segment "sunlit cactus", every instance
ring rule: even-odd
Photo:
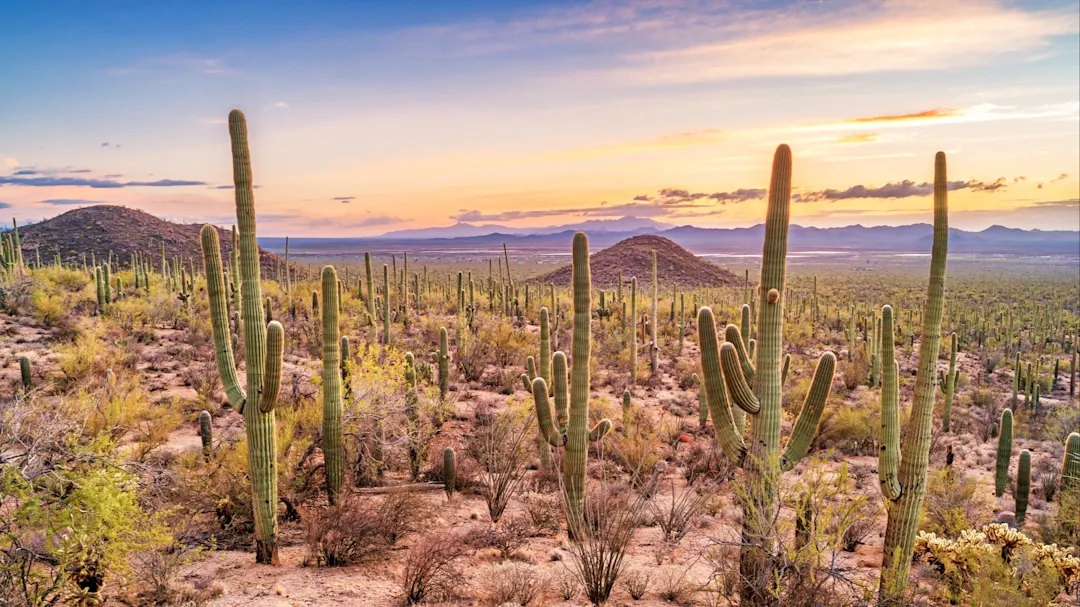
[[[572,263],[573,308],[574,316],[572,349],[573,365],[567,407],[566,358],[563,352],[555,352],[552,369],[558,426],[552,420],[546,380],[538,376],[532,384],[540,435],[554,447],[564,446],[563,469],[563,484],[565,493],[568,530],[572,537],[580,537],[584,523],[583,506],[588,441],[602,440],[612,426],[610,420],[601,420],[592,430],[588,428],[588,407],[590,383],[589,363],[591,354],[591,277],[587,236],[582,231],[574,235]]]
[[[256,239],[256,225],[250,156],[245,116],[238,110],[233,110],[228,117],[232,148],[234,188],[239,236],[242,313],[247,390],[240,385],[233,356],[228,323],[228,303],[217,230],[209,225],[203,227],[201,237],[217,365],[230,404],[244,414],[252,488],[257,563],[277,564],[277,503],[276,439],[274,413],[280,385],[284,332],[282,325],[276,321],[264,324],[261,292],[259,251]]]
[[[998,443],[996,455],[995,484],[994,492],[996,497],[1001,497],[1006,489],[1008,477],[1008,469],[1012,451],[1013,421],[1013,415],[1011,409],[1004,409],[1001,414],[999,426]]]

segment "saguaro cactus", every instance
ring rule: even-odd
[[[202,449],[205,461],[209,463],[212,451],[212,435],[213,431],[211,414],[207,411],[203,409],[198,416],[199,426],[199,434],[202,445]]]
[[[631,277],[631,290],[629,318],[629,323],[630,333],[629,337],[630,349],[630,387],[636,386],[637,381],[637,369],[638,363],[637,340],[636,332],[638,319],[637,314],[637,281],[636,277]]]
[[[718,347],[714,315],[709,307],[699,310],[698,322],[702,372],[715,433],[725,455],[736,465],[744,467],[748,484],[752,489],[744,508],[743,547],[740,570],[744,582],[741,594],[743,606],[774,603],[773,569],[765,554],[772,540],[771,526],[776,508],[776,485],[780,471],[790,469],[805,455],[818,424],[832,382],[836,356],[828,352],[821,356],[800,415],[784,452],[780,453],[782,386],[781,380],[783,312],[791,182],[791,153],[788,145],[780,145],[775,153],[769,195],[760,283],[764,299],[758,309],[758,338],[755,365],[731,340]],[[752,416],[746,441],[731,412],[737,406]],[[730,324],[729,333],[741,345],[739,330]],[[734,405],[726,407],[729,396]]]
[[[26,356],[20,356],[19,360],[21,381],[24,393],[28,393],[32,388],[32,369],[30,359]]]
[[[1018,461],[1016,492],[1014,496],[1015,500],[1015,516],[1018,526],[1022,526],[1026,517],[1026,512],[1028,504],[1030,488],[1031,456],[1029,451],[1025,449],[1020,453]]]
[[[951,412],[955,389],[959,374],[959,372],[956,368],[957,350],[957,336],[955,332],[951,334],[950,340],[951,344],[950,363],[948,374],[944,376],[942,388],[945,394],[945,398],[942,416],[942,431],[946,433],[950,433],[950,428]]]
[[[656,374],[659,366],[658,348],[658,285],[657,254],[654,249],[652,252],[652,305],[651,318],[654,320],[651,324],[650,345],[650,374]]]
[[[940,335],[943,312],[948,233],[946,158],[943,152],[938,152],[935,158],[934,197],[934,224],[928,291],[923,306],[921,336],[916,383],[910,416],[901,455],[895,449],[897,442],[890,437],[893,447],[892,452],[886,452],[887,444],[879,455],[879,466],[891,458],[901,457],[895,482],[882,483],[887,505],[888,519],[879,594],[883,602],[895,600],[906,587],[926,486],[935,393],[935,369],[940,346]],[[899,423],[896,413],[882,408],[882,425],[893,426],[898,434]]]
[[[582,231],[574,235],[572,262],[574,322],[572,348],[573,364],[569,397],[569,406],[567,410],[566,359],[564,352],[555,352],[552,369],[558,425],[553,425],[546,381],[540,376],[533,381],[533,393],[541,435],[554,447],[565,446],[563,461],[563,477],[566,502],[568,530],[572,537],[580,537],[581,527],[584,523],[583,504],[588,442],[602,439],[612,427],[610,420],[601,420],[592,430],[588,428],[588,408],[590,377],[589,363],[591,354],[591,277],[587,236]]]
[[[323,449],[325,465],[326,485],[329,502],[332,506],[337,503],[344,477],[343,401],[342,394],[342,360],[339,318],[339,294],[337,272],[333,266],[327,265],[322,270],[321,278],[322,306],[321,310],[323,370],[322,376],[323,406]]]
[[[1001,412],[996,459],[995,482],[995,497],[1001,497],[1004,493],[1007,484],[1009,463],[1011,459],[1012,448],[1013,420],[1012,410],[1006,408]]]
[[[452,498],[454,492],[456,480],[456,455],[453,447],[445,447],[443,453],[443,467],[444,487],[448,500]]]
[[[550,339],[549,312],[547,308],[542,306],[539,312],[539,376],[544,378],[550,385],[551,379],[551,352]]]
[[[1080,433],[1072,431],[1065,441],[1065,449],[1060,476],[1060,492],[1063,493],[1080,488]]]
[[[283,326],[277,320],[264,325],[260,279],[259,251],[256,239],[256,227],[251,165],[245,116],[238,110],[233,110],[228,117],[232,148],[234,191],[239,231],[242,314],[247,387],[241,388],[235,367],[228,323],[228,306],[217,230],[208,224],[202,228],[201,236],[217,365],[230,403],[244,415],[252,487],[257,563],[277,564],[277,488],[275,419],[274,414],[280,383],[284,334]]]
[[[440,327],[440,343],[439,350],[434,356],[438,366],[440,399],[445,401],[449,386],[449,367],[450,355],[448,351],[448,335],[445,327]]]

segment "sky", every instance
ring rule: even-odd
[[[1080,230],[1080,6],[1076,0],[587,0],[445,0],[254,2],[56,0],[10,4],[0,25],[0,211],[26,224],[88,204],[117,204],[144,210],[173,221],[235,223],[227,116],[234,107],[246,113],[252,150],[258,228],[260,236],[359,236],[464,222],[526,227],[635,216],[678,225],[740,227],[762,223],[772,153],[783,142],[794,155],[792,224],[821,226],[931,223],[934,152],[948,154],[951,226],[978,230],[996,224],[1022,228]]]

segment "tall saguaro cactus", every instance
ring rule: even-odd
[[[888,511],[888,519],[879,594],[883,602],[894,601],[905,590],[925,492],[934,406],[936,365],[940,346],[944,298],[948,232],[947,180],[945,154],[939,151],[935,158],[934,193],[934,225],[928,291],[924,303],[916,385],[896,482],[883,485]],[[898,436],[899,421],[895,410],[887,411],[882,407],[882,424],[891,427],[887,434],[894,448],[890,453],[886,444],[879,455],[879,463],[900,457],[891,433],[895,430]]]
[[[588,427],[588,408],[590,377],[589,363],[591,354],[591,277],[587,236],[582,231],[574,235],[572,260],[573,314],[572,366],[568,408],[566,378],[567,370],[565,353],[557,352],[553,355],[552,374],[558,427],[552,421],[547,384],[543,377],[536,377],[532,386],[541,436],[552,446],[565,446],[562,467],[568,528],[571,537],[579,537],[584,523],[583,506],[588,441],[600,441],[613,426],[609,419],[601,420],[591,431]]]
[[[276,461],[275,408],[280,385],[284,332],[280,322],[264,323],[260,282],[260,261],[257,240],[250,154],[248,146],[246,120],[242,112],[233,109],[228,120],[232,147],[234,191],[239,233],[242,314],[247,385],[246,390],[240,386],[233,356],[228,321],[228,306],[218,234],[214,227],[207,225],[202,228],[201,236],[217,364],[229,402],[244,415],[252,489],[257,563],[278,564],[276,511],[278,499]]]
[[[337,504],[344,476],[343,411],[342,384],[342,357],[339,318],[339,294],[337,272],[333,266],[327,265],[322,269],[321,286],[323,304],[322,309],[322,334],[323,368],[322,386],[323,394],[323,448],[328,498],[331,505]]]
[[[719,346],[712,309],[704,307],[699,311],[698,320],[702,375],[715,433],[725,455],[735,464],[745,469],[749,492],[744,508],[743,545],[740,568],[743,581],[741,605],[775,604],[774,571],[767,554],[772,542],[772,524],[776,510],[776,485],[780,471],[791,469],[805,454],[814,435],[831,386],[835,367],[835,356],[828,351],[821,356],[802,410],[784,452],[780,452],[782,405],[782,340],[787,241],[789,222],[792,160],[789,146],[782,145],[777,148],[773,163],[766,223],[760,284],[763,296],[758,310],[756,364],[752,363],[743,351],[738,329],[729,324],[728,333],[734,338]],[[732,414],[736,406],[751,415],[749,434],[744,442],[741,427],[737,427]]]
[[[1022,526],[1026,518],[1027,507],[1028,505],[1031,481],[1031,455],[1029,450],[1025,449],[1020,452],[1018,462],[1016,492],[1014,496],[1015,500],[1015,518],[1018,526]]]

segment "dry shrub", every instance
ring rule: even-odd
[[[466,552],[466,547],[462,537],[455,533],[448,531],[429,534],[410,549],[405,561],[402,583],[403,598],[406,605],[452,600],[463,590],[462,585],[464,574],[460,567],[459,562]]]
[[[524,607],[541,604],[543,595],[550,584],[548,577],[537,568],[523,563],[507,562],[494,565],[484,572],[482,584],[483,588],[483,593],[490,602],[495,605],[504,605],[509,604]]]
[[[568,527],[573,531],[569,549],[573,568],[580,582],[584,584],[586,595],[594,604],[600,604],[607,600],[624,567],[624,558],[635,531],[641,525],[645,499],[639,493],[608,484],[590,484],[586,487],[583,508],[583,520],[568,520]]]
[[[531,522],[534,533],[542,535],[559,533],[561,526],[561,505],[558,495],[530,492],[522,496],[525,512]]]
[[[469,546],[480,548],[494,547],[499,550],[501,558],[510,559],[518,549],[525,545],[531,532],[531,525],[524,517],[512,516],[505,519],[499,523],[472,530],[466,535],[465,540]]]
[[[654,520],[661,529],[664,541],[674,545],[680,541],[699,519],[705,510],[706,505],[712,500],[715,494],[714,488],[704,483],[699,484],[696,489],[688,487],[677,488],[675,481],[670,481],[670,494],[661,497],[655,494],[648,504]]]
[[[645,571],[636,569],[625,572],[622,578],[622,587],[630,595],[633,600],[640,600],[647,592],[651,582],[651,576]]]
[[[687,579],[688,570],[671,566],[658,569],[655,579],[655,586],[657,595],[664,600],[679,605],[690,605],[692,600],[694,587]]]
[[[855,353],[848,357],[840,357],[837,363],[837,369],[841,376],[845,387],[850,391],[867,382],[870,370],[870,364],[863,356],[860,349],[856,349]]]
[[[419,530],[422,523],[430,517],[431,509],[421,494],[409,490],[387,494],[376,508],[377,514],[377,522],[380,534],[392,545],[405,535]]]
[[[317,566],[342,566],[358,563],[382,553],[389,548],[390,544],[382,532],[378,510],[372,499],[354,495],[345,495],[339,504],[324,509],[306,510],[302,517],[305,535],[309,550],[305,563]]]
[[[534,416],[528,408],[511,403],[508,409],[495,415],[491,424],[483,428],[469,442],[466,450],[469,458],[476,462],[481,493],[485,499],[492,522],[498,522],[507,504],[519,487],[527,472],[526,465],[531,458],[536,432],[533,423]]]

